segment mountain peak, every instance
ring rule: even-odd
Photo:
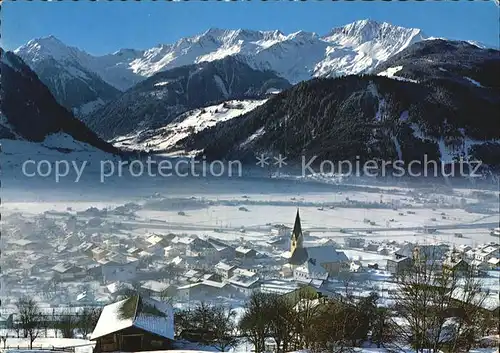
[[[33,39],[24,45],[16,49],[13,53],[31,61],[37,61],[48,58],[52,58],[56,60],[62,60],[75,55],[78,50],[77,48],[70,47],[53,35],[50,35]]]
[[[202,36],[209,36],[218,37],[225,34],[228,30],[221,29],[216,27],[211,27],[202,34]]]
[[[425,37],[420,29],[402,27],[385,22],[381,22],[370,19],[362,19],[340,27],[333,28],[331,32],[323,38],[328,41],[341,43],[343,45],[360,45],[360,44],[372,41],[383,42],[391,41],[396,43],[401,42],[406,42],[411,43],[418,38],[418,40],[424,39]]]

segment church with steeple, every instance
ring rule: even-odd
[[[316,279],[325,280],[329,277],[337,275],[341,271],[349,267],[349,260],[344,252],[336,250],[333,246],[329,245],[306,247],[304,245],[304,237],[299,210],[297,210],[293,229],[290,240],[290,257],[288,262],[292,269],[294,278],[298,280],[312,280]]]

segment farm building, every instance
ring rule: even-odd
[[[91,340],[96,342],[94,352],[109,352],[118,351],[127,352],[161,350],[170,349],[172,345],[174,337],[174,327],[173,310],[170,304],[147,298],[136,295],[124,300],[105,306],[100,316],[97,324],[91,336]]]
[[[387,262],[387,271],[394,275],[400,274],[411,267],[413,263],[412,259],[408,257],[400,257],[402,258],[392,259],[388,259]]]

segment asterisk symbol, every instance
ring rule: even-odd
[[[269,157],[268,157],[263,154],[260,154],[262,155],[256,157],[257,161],[256,165],[257,165],[263,168],[269,164],[268,159],[269,161]]]
[[[274,160],[277,161],[273,164],[278,165],[279,169],[280,168],[285,165],[287,165],[288,164],[284,161],[287,159],[286,157],[279,154],[278,157],[274,157]]]

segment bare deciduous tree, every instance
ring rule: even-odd
[[[56,323],[56,327],[61,333],[63,338],[74,338],[75,334],[75,330],[77,325],[77,320],[75,316],[75,315],[68,311],[68,312],[63,313],[59,318],[58,322]]]
[[[32,349],[33,343],[39,334],[42,322],[42,315],[40,312],[38,305],[35,300],[30,298],[24,297],[19,299],[19,301],[15,304],[18,310],[19,318],[20,329],[24,331],[24,336],[30,339],[30,349]]]
[[[472,269],[462,270],[439,266],[437,262],[425,259],[416,260],[413,266],[399,275],[397,279],[397,291],[395,301],[395,309],[399,320],[393,320],[396,335],[398,338],[397,342],[392,342],[394,347],[409,345],[418,352],[430,349],[434,351],[438,351],[446,349],[451,352],[467,352],[478,337],[479,333],[477,329],[476,318],[480,317],[481,307],[488,293],[481,288],[481,282],[473,276],[474,272]]]
[[[101,313],[101,308],[84,308],[78,315],[78,319],[76,324],[78,332],[85,338],[91,333],[97,324]]]

